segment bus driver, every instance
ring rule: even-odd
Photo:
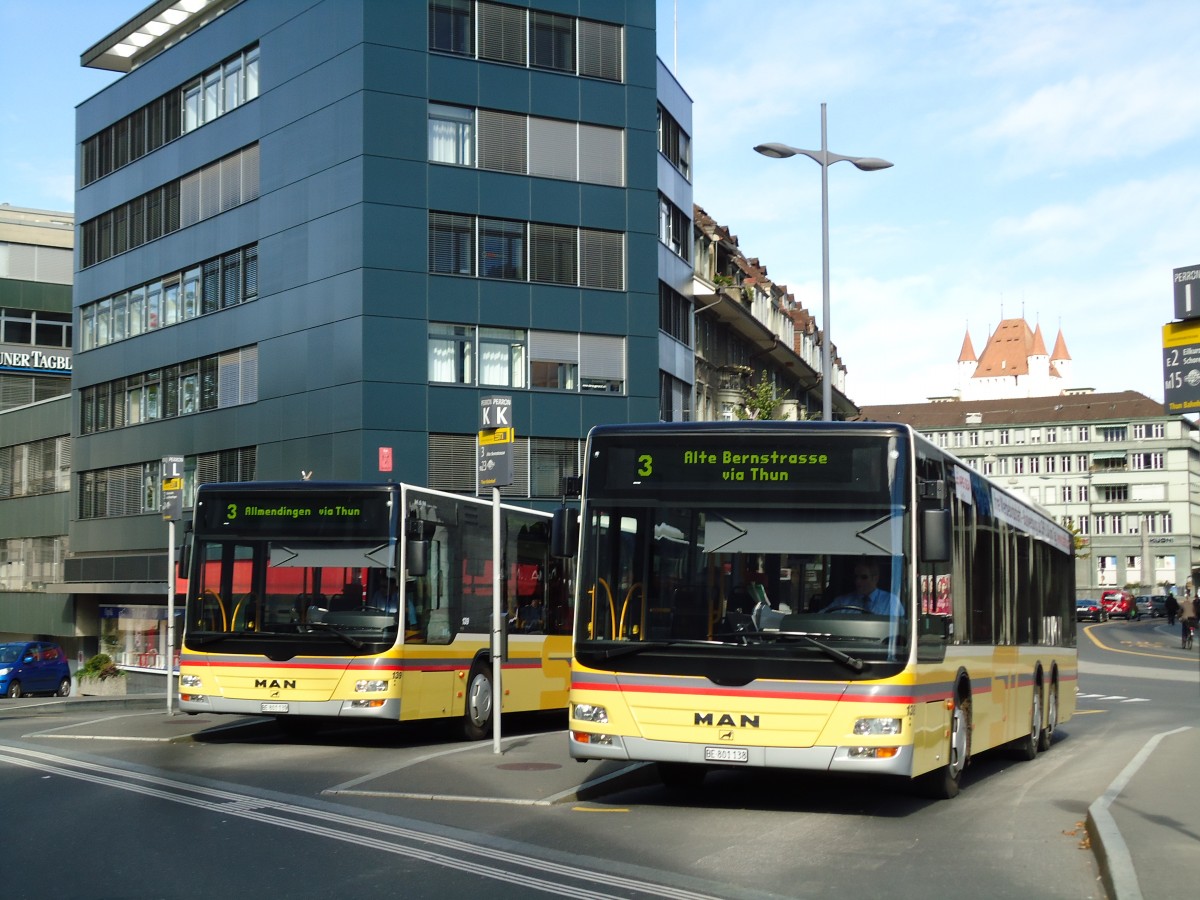
[[[854,590],[839,597],[821,612],[830,613],[860,613],[899,617],[903,615],[903,607],[896,595],[879,588],[880,566],[878,560],[864,557],[854,565]]]

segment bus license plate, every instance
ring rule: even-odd
[[[744,748],[716,747],[705,747],[704,754],[705,761],[724,762],[748,762],[748,749]]]
[[[261,705],[261,713],[287,713],[289,710],[289,704],[285,702],[263,702]]]

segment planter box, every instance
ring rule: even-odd
[[[107,679],[83,678],[78,678],[78,691],[81,696],[125,696],[127,692],[127,677],[116,677]]]

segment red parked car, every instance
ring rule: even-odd
[[[1110,618],[1123,618],[1129,620],[1135,619],[1139,616],[1134,596],[1125,590],[1106,590],[1101,593],[1101,601]]]

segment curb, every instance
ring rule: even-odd
[[[1160,742],[1166,737],[1190,730],[1190,725],[1154,735],[1114,780],[1102,796],[1088,807],[1086,825],[1107,894],[1114,900],[1143,900],[1143,896],[1129,849],[1109,809],[1123,790],[1150,757]]]

